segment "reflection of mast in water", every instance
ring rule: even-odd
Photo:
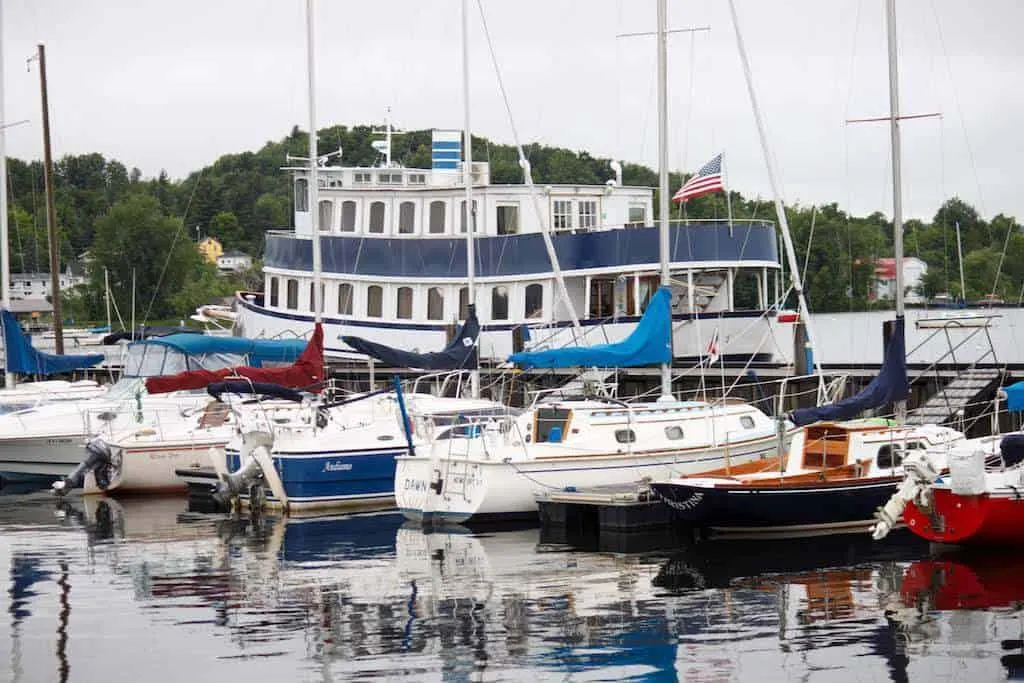
[[[67,656],[67,642],[68,638],[67,629],[71,609],[69,596],[70,588],[68,564],[64,559],[59,562],[60,570],[60,577],[57,582],[60,592],[60,604],[61,608],[58,617],[57,642],[57,651],[59,680],[64,683],[68,680],[70,668]]]

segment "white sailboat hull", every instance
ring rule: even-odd
[[[728,464],[736,465],[775,455],[778,443],[776,436],[767,436],[721,447],[667,452],[556,457],[519,462],[470,458],[433,458],[429,456],[402,456],[397,459],[395,486],[396,504],[408,519],[426,522],[456,523],[517,518],[534,518],[537,514],[536,495],[545,490],[626,484],[648,478],[693,474],[722,467]],[[435,481],[441,481],[440,493],[429,485]]]

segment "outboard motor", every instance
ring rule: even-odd
[[[243,434],[241,452],[241,466],[234,472],[221,474],[220,480],[213,495],[214,499],[222,504],[228,504],[242,494],[249,491],[254,484],[261,484],[264,477],[263,468],[259,461],[261,456],[267,456],[273,443],[273,437],[265,432],[252,432]],[[257,449],[264,449],[263,453],[256,454]]]
[[[52,484],[53,491],[58,495],[64,495],[69,490],[83,487],[86,475],[92,471],[98,487],[104,490],[110,485],[110,478],[113,461],[111,447],[101,437],[95,437],[89,441],[85,447],[87,454],[86,458],[68,475]]]
[[[1024,461],[1024,434],[1016,433],[1018,434],[1009,434],[1003,437],[1000,443],[1000,451],[1004,467],[1012,467]]]

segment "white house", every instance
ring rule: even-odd
[[[904,295],[904,301],[909,304],[925,303],[925,299],[916,291],[927,271],[927,263],[917,257],[905,257],[903,261]],[[893,299],[895,294],[895,266],[896,262],[894,258],[878,258],[875,262],[875,279],[874,298],[879,300],[884,299]]]
[[[252,267],[253,260],[251,256],[238,251],[229,251],[217,257],[217,266],[220,271],[225,272],[238,272],[246,270]]]
[[[11,289],[10,294],[13,299],[32,299],[43,300],[49,297],[51,293],[51,278],[50,273],[10,273],[10,279]],[[65,271],[60,274],[58,280],[61,291],[65,292],[76,286],[84,284],[88,281],[83,274],[74,274],[69,266]]]

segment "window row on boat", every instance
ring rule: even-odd
[[[320,233],[376,235],[380,236],[409,235],[440,236],[467,233],[466,200],[455,196],[411,197],[407,195],[391,194],[386,196],[353,196],[337,198],[320,197],[318,201],[317,226]],[[545,222],[555,231],[587,231],[628,226],[645,226],[651,213],[650,200],[641,195],[629,197],[609,197],[599,193],[591,195],[550,195],[541,198],[542,210],[547,212]],[[531,201],[521,193],[492,196],[485,195],[473,200],[473,219],[476,234],[511,235],[540,230]],[[304,186],[305,178],[296,180],[296,226],[300,228],[305,224],[308,232],[309,212]]]
[[[351,316],[359,318],[441,322],[455,319],[465,320],[468,313],[469,291],[467,286],[445,285],[429,286],[325,281],[321,283],[324,303],[323,310],[326,315]],[[477,287],[478,316],[483,320],[497,321],[543,319],[550,303],[550,283],[526,282]],[[270,275],[267,279],[266,301],[270,308],[308,312],[313,311],[314,285],[311,279]]]
[[[339,282],[331,278],[323,280],[323,313],[330,316],[350,316],[358,318],[436,322],[464,320],[468,313],[469,287],[452,284],[422,285],[362,282]],[[622,276],[600,276],[567,279],[566,285],[577,309],[591,319],[606,319],[641,315],[659,285],[658,276],[633,274]],[[482,322],[549,320],[554,289],[550,280],[539,282],[522,281],[477,286],[477,312]],[[313,279],[268,274],[265,294],[268,307],[283,310],[313,312]],[[680,306],[684,300],[677,297]]]

